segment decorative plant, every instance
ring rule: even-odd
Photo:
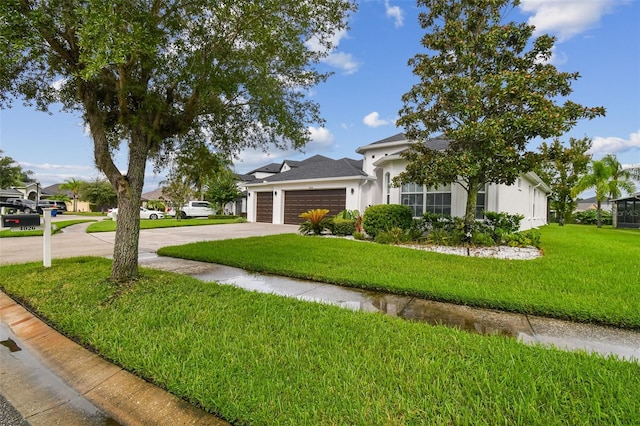
[[[328,220],[325,216],[329,213],[329,209],[314,209],[303,213],[298,216],[307,220],[299,225],[299,232],[304,235],[320,235],[324,229],[328,226]]]

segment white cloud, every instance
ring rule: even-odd
[[[374,111],[367,115],[363,118],[363,123],[370,127],[374,127],[373,128],[385,125],[387,125],[391,124],[390,121],[386,120],[380,119],[379,113]]]
[[[593,138],[591,151],[588,151],[592,154],[613,154],[620,153],[635,149],[640,149],[640,129],[636,132],[630,134],[628,139],[624,139],[616,137],[597,137]]]
[[[312,126],[308,129],[311,135],[311,141],[305,146],[309,149],[314,149],[325,148],[329,147],[333,144],[334,140],[334,135],[330,131],[323,127],[314,127]]]
[[[312,37],[305,42],[306,48],[314,52],[327,52],[337,48],[342,38],[348,37],[346,29],[342,29],[334,34],[327,39],[330,41],[331,48],[327,50],[327,48],[322,44],[317,36]]]
[[[345,74],[352,74],[359,70],[360,63],[355,60],[351,54],[340,52],[330,54],[327,58],[326,56],[322,61],[328,64],[345,72]]]
[[[528,19],[528,23],[536,27],[536,34],[549,33],[557,35],[560,42],[564,41],[592,27],[598,23],[602,16],[610,12],[619,0],[522,0],[519,7],[523,12],[533,15]]]
[[[313,37],[305,43],[306,47],[310,50],[316,52],[325,52],[329,54],[320,61],[339,69],[343,71],[347,74],[353,74],[358,70],[360,63],[354,59],[353,55],[351,54],[340,52],[335,52],[343,38],[349,38],[346,29],[342,29],[331,36],[328,40],[331,47],[328,51],[323,45],[317,37]]]
[[[18,162],[21,167],[25,169],[31,169],[54,170],[76,170],[84,172],[89,171],[95,170],[95,167],[91,166],[79,165],[71,165],[43,163],[40,164],[27,162]]]
[[[398,6],[391,6],[388,0],[385,1],[386,16],[394,19],[394,23],[396,28],[403,26],[404,15],[402,9]]]

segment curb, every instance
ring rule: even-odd
[[[7,325],[11,331],[41,362],[67,385],[118,423],[125,425],[229,425],[226,421],[220,419],[194,406],[126,371],[84,348],[51,328],[0,290],[0,321]],[[34,401],[34,395],[27,392],[14,392],[9,402],[32,424],[54,424],[46,419],[48,408],[39,409],[34,407],[39,401]]]

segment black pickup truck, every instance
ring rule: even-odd
[[[12,200],[0,201],[0,207],[5,207],[5,210],[10,210],[6,213],[10,213],[10,211],[18,211],[26,214],[35,213],[36,211],[35,205],[32,205],[33,202],[29,203],[29,200],[24,200],[16,199],[20,201]]]

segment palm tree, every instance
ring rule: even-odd
[[[77,213],[77,204],[78,196],[81,190],[81,188],[84,182],[80,180],[73,178],[65,179],[65,183],[61,184],[59,188],[62,190],[67,190],[73,193],[73,211]]]
[[[595,189],[597,205],[597,226],[601,229],[601,203],[609,198],[617,198],[621,196],[621,190],[631,193],[635,191],[635,185],[632,179],[632,173],[628,170],[622,168],[615,155],[609,154],[604,157],[600,160],[592,160],[588,168],[588,173],[582,176],[571,192],[574,197],[579,193],[588,189]]]

